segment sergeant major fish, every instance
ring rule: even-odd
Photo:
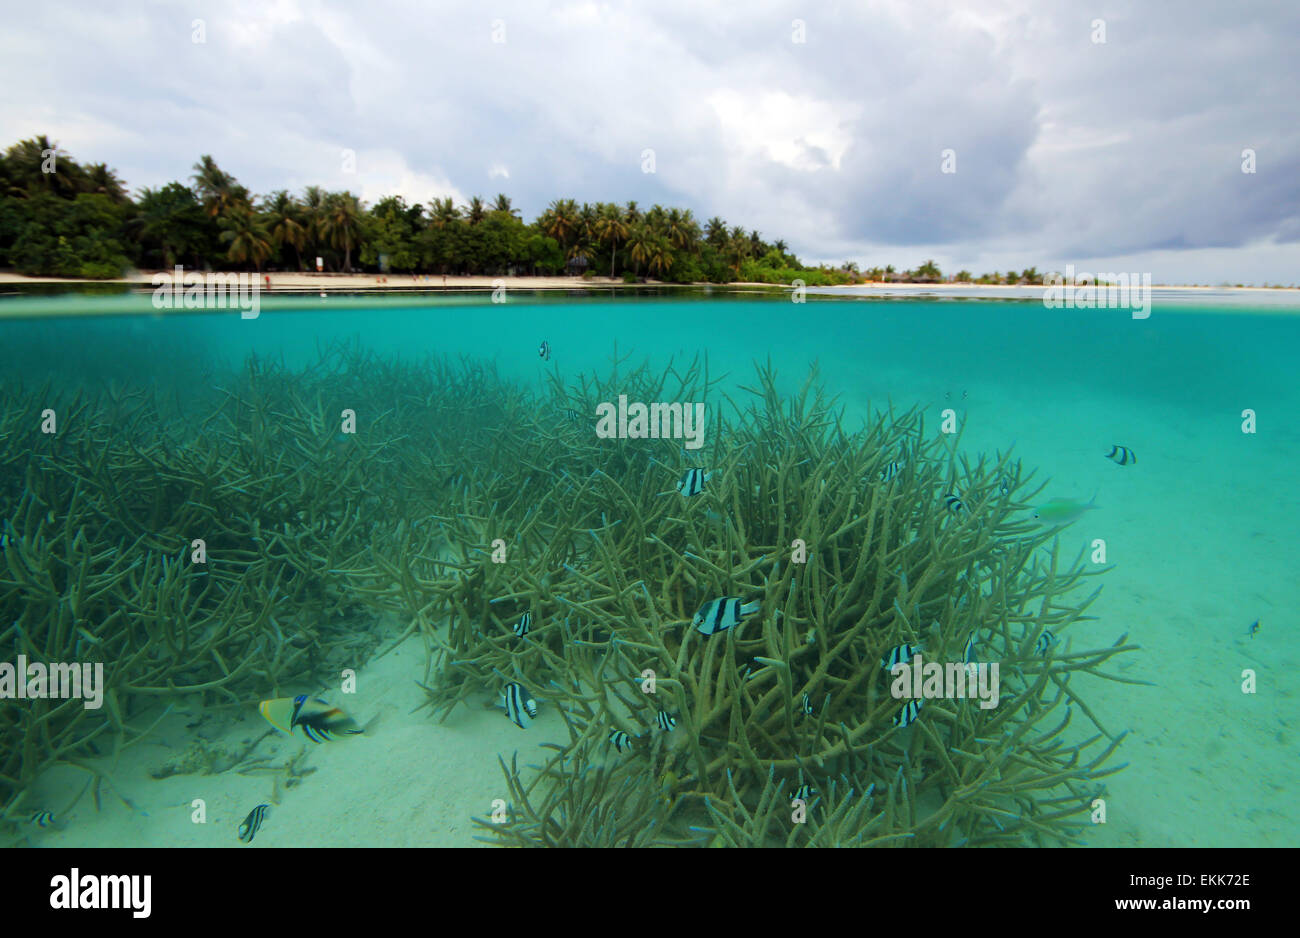
[[[505,685],[503,692],[504,704],[507,716],[515,725],[523,729],[527,729],[532,720],[537,716],[537,705],[520,683],[512,682]]]
[[[1112,446],[1110,451],[1105,457],[1122,466],[1131,465],[1136,465],[1136,455],[1128,448],[1117,444]]]
[[[246,817],[238,829],[238,839],[244,843],[251,843],[270,810],[270,804],[258,804]]]
[[[757,612],[761,607],[761,602],[757,600],[746,603],[735,597],[723,597],[706,602],[696,613],[692,621],[693,626],[704,635],[710,635],[737,626],[743,617]]]
[[[677,485],[677,491],[687,498],[703,493],[704,484],[712,478],[712,473],[706,473],[702,468],[689,468],[684,473]]]

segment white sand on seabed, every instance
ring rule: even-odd
[[[968,397],[951,402],[914,374],[855,376],[856,363],[823,362],[830,385],[862,389],[851,403],[878,402],[881,381],[898,391],[897,400],[925,402],[927,427],[936,427],[940,409],[953,406],[965,426],[961,451],[990,454],[1015,442],[1014,454],[1051,482],[1034,503],[1055,497],[1096,498],[1100,507],[1060,533],[1060,560],[1064,566],[1102,537],[1111,569],[1071,596],[1080,599],[1100,584],[1103,593],[1087,612],[1097,620],[1077,622],[1059,636],[1076,651],[1111,645],[1123,633],[1142,649],[1113,658],[1102,670],[1156,686],[1120,684],[1078,673],[1069,683],[1111,733],[1131,731],[1109,764],[1129,766],[1108,779],[1107,823],[1084,835],[1092,846],[1294,846],[1300,839],[1300,805],[1292,795],[1300,727],[1300,649],[1294,640],[1295,574],[1298,562],[1294,523],[1300,512],[1294,480],[1295,431],[1284,429],[1256,437],[1239,433],[1235,419],[1113,399],[1094,387],[1077,394],[1064,386],[1028,391],[1010,376],[1004,385],[967,388]],[[1122,468],[1103,457],[1112,442],[1138,447],[1139,464]],[[1259,673],[1258,694],[1241,693],[1242,671],[1250,667]],[[1075,711],[1071,729],[1092,729],[1084,714]],[[1248,625],[1259,617],[1264,624],[1256,638],[1247,636]]]
[[[513,725],[499,707],[458,706],[442,725],[426,709],[411,713],[426,697],[415,682],[424,678],[425,653],[422,641],[416,636],[358,670],[357,694],[350,696],[327,690],[320,695],[343,708],[363,724],[380,717],[366,735],[317,745],[276,731],[260,743],[254,756],[270,756],[278,766],[300,749],[307,748],[306,774],[296,786],[283,790],[251,845],[238,842],[237,829],[252,807],[271,800],[271,775],[191,774],[155,779],[148,774],[199,736],[183,727],[190,717],[172,717],[154,734],[123,754],[112,776],[115,788],[141,810],[135,813],[104,787],[98,813],[88,793],[71,813],[66,830],[31,831],[30,842],[39,846],[235,847],[241,849],[293,846],[476,846],[475,836],[490,836],[470,822],[471,816],[489,817],[495,797],[510,801],[497,758],[518,750],[520,766],[542,762],[540,743],[567,738],[563,723],[553,708],[542,704],[537,720],[525,731]],[[213,723],[226,730],[211,743],[237,751],[271,729],[253,707],[233,727],[224,715]],[[62,768],[50,771],[30,801],[56,806],[67,802],[85,782],[84,773]],[[206,824],[193,823],[193,799],[206,800]]]

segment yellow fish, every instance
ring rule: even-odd
[[[1082,516],[1084,512],[1098,508],[1094,498],[1085,504],[1078,499],[1066,498],[1055,498],[1035,508],[1033,512],[1033,518],[1041,524],[1049,526],[1064,526],[1072,523]]]
[[[282,732],[291,734],[297,726],[310,741],[318,743],[332,739],[336,735],[355,735],[363,732],[362,728],[350,717],[340,709],[318,698],[300,695],[292,698],[279,698],[262,701],[259,705],[259,711],[264,718]]]

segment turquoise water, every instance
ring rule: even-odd
[[[1046,310],[1040,303],[1016,301],[788,298],[739,294],[698,296],[516,295],[496,305],[486,295],[373,297],[333,294],[263,298],[260,317],[247,321],[232,312],[156,315],[143,297],[0,299],[0,309],[25,315],[0,321],[5,363],[5,427],[16,428],[19,389],[152,389],[180,422],[209,404],[213,387],[229,387],[253,356],[297,373],[334,343],[351,343],[386,360],[444,355],[494,364],[501,380],[543,394],[549,374],[569,385],[581,374],[607,373],[614,350],[657,371],[705,353],[720,390],[739,397],[754,380],[754,363],[771,361],[783,393],[796,394],[813,362],[851,427],[882,408],[919,408],[931,436],[951,410],[963,455],[1013,451],[1047,485],[1043,497],[1096,498],[1098,509],[1060,533],[1062,558],[1106,541],[1102,594],[1077,628],[1093,648],[1123,636],[1142,647],[1117,666],[1127,683],[1087,680],[1087,702],[1108,729],[1130,731],[1118,754],[1128,767],[1108,779],[1107,817],[1083,839],[1092,845],[1294,845],[1300,837],[1300,809],[1288,795],[1300,740],[1295,705],[1300,646],[1295,637],[1300,499],[1294,479],[1300,451],[1300,386],[1295,379],[1300,311],[1213,298],[1192,303],[1158,299],[1149,320],[1133,320],[1126,310]],[[262,795],[231,794],[223,827],[164,817],[193,796],[177,778],[208,787],[215,805],[249,778],[181,772],[155,779],[148,772],[189,745],[171,713],[157,732],[101,768],[118,797],[72,799],[84,779],[65,765],[51,765],[10,812],[23,841],[56,845],[137,842],[233,846],[233,825]],[[452,736],[418,744],[448,746],[441,787],[460,791],[410,843],[470,843],[469,814],[483,815],[499,784],[497,736],[513,729],[495,714],[467,713],[439,725],[421,714],[392,726],[393,740],[450,729]],[[287,819],[276,833],[270,820],[262,843],[381,843],[384,829],[293,828]],[[15,518],[30,458],[9,444],[0,508]],[[274,813],[326,786],[332,762],[294,784]],[[33,831],[28,810],[72,801],[66,825]],[[423,650],[405,645],[380,663],[406,656],[402,694],[422,677]],[[1122,468],[1104,457],[1115,443],[1131,448],[1139,461]],[[212,716],[206,732],[245,718],[227,710]],[[10,630],[0,660],[12,662],[23,649]],[[127,723],[139,731],[154,718],[143,705]],[[111,758],[106,746],[77,752],[78,760]],[[150,446],[148,429],[131,424],[135,444]],[[72,308],[115,312],[109,315],[61,317]],[[422,429],[389,425],[382,430],[393,438]],[[1254,432],[1243,432],[1244,411],[1255,412]],[[6,615],[25,601],[9,590]],[[1243,694],[1247,670],[1258,684]]]

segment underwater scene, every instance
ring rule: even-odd
[[[0,839],[14,847],[560,846],[799,847],[850,846],[1286,846],[1300,841],[1297,601],[1300,306],[1217,292],[1155,298],[1145,318],[1124,309],[1050,308],[1039,298],[880,297],[843,288],[831,295],[715,289],[271,294],[257,312],[156,310],[146,292],[0,296]]]

